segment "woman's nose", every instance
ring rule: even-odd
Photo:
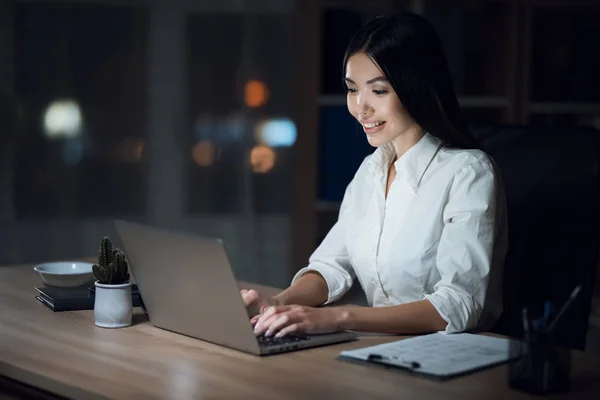
[[[361,94],[360,94],[356,97],[357,105],[357,110],[360,115],[364,115],[368,114],[371,108],[365,96]]]

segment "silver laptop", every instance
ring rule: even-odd
[[[330,334],[289,336],[278,339],[271,337],[256,337],[244,304],[225,249],[220,239],[170,231],[136,223],[116,220],[115,225],[151,323],[157,327],[256,355],[265,355],[354,340],[357,334],[350,332],[338,332]]]

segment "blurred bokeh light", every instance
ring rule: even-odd
[[[82,126],[82,117],[79,105],[74,100],[66,99],[60,99],[52,102],[45,111],[43,119],[44,131],[47,137],[52,138],[74,138],[80,135]]]
[[[280,118],[278,119],[270,119],[262,121],[255,127],[255,138],[261,143],[271,147],[288,147],[294,144],[296,140],[296,126],[294,122],[286,118]]]
[[[215,151],[214,147],[210,141],[200,141],[193,147],[192,152],[192,156],[195,162],[199,165],[205,167],[209,167],[214,163],[215,157]]]
[[[262,106],[268,101],[269,92],[267,87],[262,81],[256,80],[251,80],[246,83],[244,92],[245,98],[245,102],[247,106],[254,108]]]
[[[251,150],[250,157],[250,162],[255,173],[266,173],[270,171],[273,167],[275,163],[275,154],[273,150],[267,146],[263,145],[257,145]]]
[[[145,145],[144,140],[136,138],[125,138],[119,143],[117,150],[117,157],[121,162],[130,163],[137,163],[141,161],[143,157]]]

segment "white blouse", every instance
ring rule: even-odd
[[[386,199],[385,190],[389,166],[395,154],[392,143],[381,147],[366,157],[346,190],[337,222],[309,259],[309,265],[298,272],[291,283],[308,271],[318,271],[327,282],[329,294],[326,304],[338,300],[348,291],[357,276],[371,306],[390,306],[428,299],[447,323],[446,333],[490,328],[502,312],[502,277],[504,260],[508,244],[505,198],[503,186],[492,159],[482,151],[451,148],[443,145],[440,139],[428,133],[394,163],[397,173]]]

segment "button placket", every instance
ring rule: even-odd
[[[374,197],[376,204],[375,210],[376,210],[374,229],[373,242],[372,240],[371,250],[373,257],[373,265],[375,274],[374,275],[373,280],[377,290],[381,292],[385,298],[389,300],[386,292],[382,285],[381,278],[379,272],[379,251],[381,243],[381,239],[384,227],[384,223],[387,205],[387,200],[385,194],[387,183],[387,171],[381,171],[383,172],[379,177],[379,189]],[[388,199],[390,194],[388,193]]]
[[[388,303],[391,304],[388,294],[384,287],[380,272],[380,267],[381,255],[380,250],[383,238],[384,231],[386,228],[385,218],[391,211],[394,215],[394,209],[388,207],[391,205],[394,198],[402,186],[402,181],[398,178],[401,176],[398,172],[393,184],[390,187],[387,198],[383,197],[383,204],[381,208],[380,218],[379,229],[377,237],[377,246],[375,266],[376,274],[376,285],[385,298]]]
[[[384,203],[382,208],[379,209],[381,210],[378,227],[377,241],[375,251],[375,269],[376,277],[377,283],[376,281],[377,286],[387,300],[387,294],[383,287],[382,283],[379,269],[380,255],[380,249],[385,222],[386,206],[386,202],[384,198]]]

